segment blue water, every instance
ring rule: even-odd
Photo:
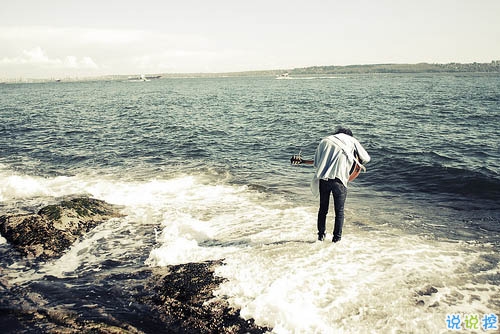
[[[126,178],[146,177],[209,168],[215,173],[230,173],[235,182],[260,186],[269,191],[307,193],[308,172],[289,168],[286,160],[301,149],[305,156],[312,156],[318,141],[340,124],[350,127],[372,156],[368,174],[354,183],[372,196],[403,197],[426,207],[451,207],[460,215],[468,215],[471,210],[476,211],[469,219],[493,219],[477,223],[498,232],[500,200],[500,157],[499,153],[500,95],[500,78],[489,75],[377,75],[308,80],[276,80],[270,78],[177,79],[153,81],[143,85],[127,82],[102,82],[55,84],[7,85],[2,86],[1,125],[2,150],[1,161],[12,169],[32,175],[71,175],[90,171],[117,174]]]
[[[338,125],[348,126],[372,157],[368,170],[350,185],[348,199],[348,215],[344,229],[346,253],[359,254],[353,243],[377,248],[377,241],[396,258],[401,257],[400,251],[389,247],[396,238],[408,238],[414,252],[439,242],[437,254],[476,254],[478,259],[470,260],[489,265],[464,269],[469,274],[457,281],[428,283],[444,286],[440,291],[464,291],[464,282],[473,277],[483,277],[474,282],[487,285],[490,292],[474,310],[478,312],[498,311],[498,255],[500,244],[500,76],[485,74],[388,74],[278,80],[271,77],[164,79],[147,82],[104,82],[14,84],[0,85],[0,182],[0,209],[5,213],[28,212],[63,196],[84,193],[145,212],[130,222],[139,233],[136,241],[153,236],[152,226],[163,230],[163,240],[148,243],[147,265],[161,265],[223,256],[234,262],[224,251],[186,258],[167,259],[160,249],[181,249],[194,240],[198,248],[221,247],[233,238],[255,242],[279,241],[287,232],[292,239],[314,240],[317,202],[308,189],[313,170],[308,166],[289,166],[289,157],[301,150],[304,157],[312,157],[318,142]],[[295,307],[273,306],[281,312],[274,318],[259,318],[258,308],[249,306],[259,298],[245,295],[249,302],[234,301],[236,305],[265,325],[288,331],[299,325],[287,320]],[[440,305],[463,307],[457,311],[470,312],[464,306],[445,302],[447,295],[443,292]],[[371,324],[372,328],[388,329],[379,323],[385,314],[379,314]],[[131,252],[145,251],[133,242],[128,246]],[[378,258],[365,265],[371,268],[381,267]],[[300,232],[293,230],[298,222],[293,215],[300,216]],[[99,259],[91,258],[89,266],[99,266]],[[169,230],[173,222],[180,228],[175,233]],[[199,224],[210,222],[210,233]],[[84,270],[79,261],[72,270]],[[406,278],[407,290],[415,289]],[[177,245],[172,238],[187,241]],[[223,290],[229,296],[237,290]],[[394,328],[410,329],[398,323]],[[233,277],[234,283],[246,281]],[[235,219],[242,224],[228,224]],[[304,254],[317,253],[312,248]],[[451,310],[444,308],[439,316]],[[432,270],[440,270],[438,262]],[[332,326],[342,321],[333,320]]]

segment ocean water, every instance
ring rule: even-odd
[[[1,236],[2,273],[11,283],[22,284],[38,279],[86,277],[80,284],[92,286],[94,273],[124,271],[150,266],[162,266],[224,258],[224,264],[216,273],[226,279],[215,294],[241,310],[242,317],[255,319],[258,325],[273,327],[275,333],[447,332],[446,316],[454,314],[500,315],[500,76],[481,74],[383,74],[277,80],[271,77],[162,79],[148,82],[97,82],[0,85],[0,214],[29,213],[67,196],[87,195],[123,206],[125,217],[108,221],[87,234],[61,258],[32,268],[16,256]],[[308,188],[313,172],[310,166],[290,166],[289,157],[301,151],[304,157],[311,158],[318,142],[338,125],[348,126],[372,157],[366,172],[349,185],[343,240],[339,243],[316,242],[316,219],[318,203]],[[332,238],[333,209],[326,224]]]

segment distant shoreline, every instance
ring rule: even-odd
[[[377,64],[336,66],[332,65],[326,66],[316,66],[288,69],[265,70],[232,72],[208,73],[158,73],[146,74],[147,78],[155,79],[170,78],[209,78],[232,77],[269,76],[277,76],[286,73],[290,76],[302,76],[309,75],[314,76],[354,74],[415,73],[500,73],[500,61],[496,60],[489,63],[449,63],[445,64],[429,63],[407,64]],[[141,78],[144,74],[126,74],[122,75],[108,75],[85,77],[49,78],[38,79],[26,78],[0,79],[0,83],[13,83],[60,82],[97,81],[126,81]]]

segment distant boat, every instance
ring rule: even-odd
[[[129,76],[128,81],[133,82],[143,82],[150,81],[150,79],[156,79],[160,77],[161,76],[158,76],[148,77],[143,74],[138,77],[130,77]]]
[[[162,77],[161,75],[147,76],[143,74],[138,77],[130,77],[129,76],[128,81],[133,82],[142,82],[149,81],[155,79],[159,79]]]
[[[289,75],[289,74],[290,73],[287,72],[283,73],[279,75],[277,75],[276,79],[286,79],[290,78]]]

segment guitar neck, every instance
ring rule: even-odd
[[[295,155],[290,159],[291,164],[303,164],[312,165],[314,162],[314,160],[310,160],[304,159],[302,157]]]

